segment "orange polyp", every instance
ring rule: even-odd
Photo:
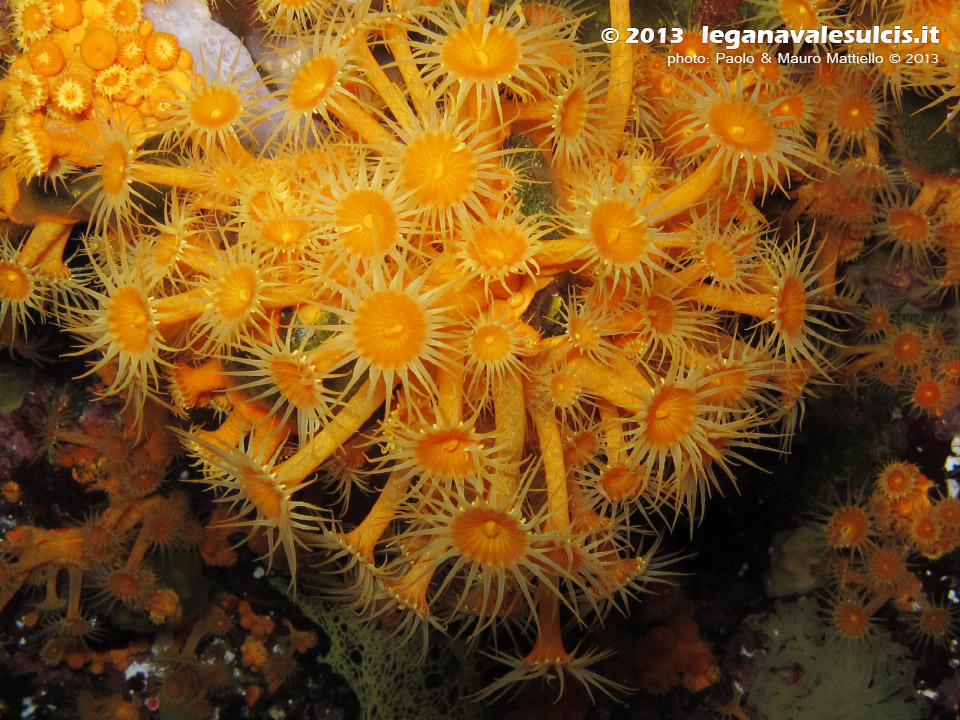
[[[188,167],[164,166],[141,163],[137,166],[136,172],[137,180],[147,184],[156,184],[191,189],[202,187],[208,183],[208,176],[203,171]]]
[[[259,294],[260,277],[257,271],[251,264],[237,264],[230,268],[218,281],[214,300],[219,316],[228,322],[234,323],[242,321],[249,317]]]
[[[405,607],[417,614],[425,614],[429,613],[430,602],[428,598],[432,580],[437,568],[435,560],[435,555],[439,554],[439,549],[423,554],[416,559],[404,573],[395,579],[387,581],[390,593]]]
[[[236,120],[242,109],[241,99],[237,93],[229,88],[213,86],[201,90],[192,98],[189,108],[189,116],[194,125],[205,130],[215,130],[227,127]]]
[[[13,107],[28,112],[36,111],[44,105],[47,101],[49,90],[47,81],[43,76],[24,68],[18,68],[11,71],[5,79],[6,89],[9,104]]]
[[[675,327],[677,309],[673,299],[661,294],[652,294],[647,300],[644,309],[646,315],[645,319],[651,329],[659,335],[664,336],[669,335]]]
[[[274,478],[254,471],[251,467],[246,467],[241,470],[239,481],[245,495],[262,515],[267,518],[275,521],[283,516],[285,500],[283,491],[279,488]]]
[[[796,338],[802,336],[806,326],[807,310],[806,292],[802,279],[794,274],[781,280],[774,311],[781,331],[791,338]]]
[[[787,28],[794,30],[816,30],[819,24],[819,20],[815,9],[820,3],[815,0],[780,0],[778,7],[779,13]]]
[[[129,90],[127,70],[119,65],[114,65],[98,74],[94,86],[96,93],[111,100],[118,100],[125,96]]]
[[[737,261],[732,249],[725,244],[716,240],[709,240],[704,244],[702,252],[703,260],[711,275],[721,281],[735,279],[737,272]]]
[[[518,42],[508,29],[501,26],[477,24],[460,28],[445,41],[440,51],[441,61],[446,68],[460,76],[477,81],[497,80],[510,75],[517,66],[521,56],[521,50]]]
[[[367,79],[389,107],[395,118],[401,125],[410,126],[413,122],[408,108],[406,99],[400,88],[386,74],[366,43],[360,42],[355,46],[356,60],[361,67]]]
[[[712,129],[724,142],[733,147],[757,153],[771,152],[774,145],[774,133],[769,121],[754,107],[743,102],[730,100],[714,104],[709,110],[709,122]]]
[[[311,227],[309,222],[305,220],[286,218],[277,218],[264,223],[261,229],[263,241],[278,250],[286,252],[296,252],[302,249]]]
[[[890,498],[897,499],[909,497],[915,491],[918,470],[915,466],[904,463],[895,462],[886,466],[880,473],[877,479],[877,485],[879,492]]]
[[[952,497],[943,497],[934,506],[937,516],[947,527],[956,528],[960,527],[960,499]]]
[[[479,440],[472,428],[457,426],[458,427],[425,429],[415,441],[412,453],[419,466],[429,473],[443,477],[463,479],[480,471],[477,445]]]
[[[164,71],[173,68],[179,56],[180,50],[178,39],[172,34],[160,32],[154,32],[146,39],[145,57],[147,62],[158,70]]]
[[[869,533],[869,522],[866,514],[862,508],[853,505],[849,505],[837,509],[830,518],[825,529],[825,535],[828,542],[833,548],[859,548],[867,541]]]
[[[652,448],[657,449],[667,448],[680,441],[691,427],[696,413],[696,403],[693,391],[676,385],[666,384],[658,388],[647,407],[643,424],[644,436]]]
[[[112,197],[119,197],[125,192],[129,179],[129,170],[128,161],[129,151],[127,146],[120,142],[112,142],[107,145],[103,152],[103,162],[101,175],[104,193]]]
[[[80,56],[89,68],[95,70],[104,70],[116,61],[119,50],[118,40],[114,33],[104,28],[96,27],[87,29],[79,48]]]
[[[471,340],[471,351],[484,363],[496,363],[509,357],[513,349],[513,340],[508,330],[500,324],[489,324],[478,327]]]
[[[160,74],[156,67],[147,63],[144,63],[130,69],[128,76],[128,82],[130,89],[130,93],[125,99],[126,104],[139,104],[143,102],[156,90],[160,83]]]
[[[449,208],[464,200],[474,188],[477,176],[477,163],[473,153],[461,139],[449,132],[436,131],[420,134],[403,152],[401,176],[403,183],[414,195],[418,201],[439,209]]]
[[[317,371],[307,356],[302,355],[296,356],[282,354],[272,357],[267,364],[267,370],[281,394],[291,402],[296,408],[311,409],[322,407],[324,400],[323,373]]]
[[[797,94],[791,94],[780,99],[771,112],[779,116],[792,118],[794,121],[799,122],[803,119],[806,108],[802,97]]]
[[[333,90],[340,71],[340,61],[335,57],[328,55],[319,55],[310,60],[298,70],[291,83],[288,97],[292,108],[297,112],[312,113],[318,109]]]
[[[560,613],[556,596],[542,588],[538,594],[537,613],[539,621],[537,639],[533,648],[524,660],[534,665],[544,663],[557,663],[569,656],[563,645],[561,624],[559,618]]]
[[[840,601],[833,610],[833,621],[836,628],[842,637],[848,639],[859,639],[864,637],[870,629],[869,617],[861,604],[854,601]]]
[[[934,608],[927,610],[923,610],[917,627],[926,635],[932,637],[945,637],[951,628],[952,623],[950,614],[946,608]]]
[[[118,570],[111,573],[108,578],[108,589],[110,594],[124,602],[125,604],[132,605],[143,598],[145,587],[145,581],[149,578],[141,577],[141,573],[128,572],[123,570]]]
[[[643,218],[635,206],[619,200],[604,200],[591,211],[590,228],[590,238],[601,260],[618,265],[638,263],[647,253],[651,247],[648,231]]]
[[[938,527],[932,516],[922,514],[913,526],[912,531],[916,538],[923,540],[932,540],[938,535]]]
[[[51,77],[59,73],[64,66],[65,61],[63,51],[58,43],[50,39],[45,38],[35,42],[28,52],[28,58],[32,69],[42,76]]]
[[[680,42],[671,45],[670,50],[671,54],[676,54],[688,59],[703,56],[712,59],[714,52],[713,46],[709,43],[705,43],[699,35],[694,33],[685,33]]]
[[[873,335],[891,329],[891,315],[889,309],[881,306],[875,306],[869,309],[864,321],[864,330],[869,335]]]
[[[51,9],[51,20],[55,28],[66,31],[78,25],[82,22],[83,18],[81,6],[79,0],[57,0]]]
[[[905,329],[893,338],[891,346],[893,356],[899,364],[906,366],[914,366],[920,363],[925,354],[925,350],[922,338],[918,333]]]
[[[939,407],[943,397],[943,393],[938,382],[927,378],[916,383],[912,395],[914,403],[920,408],[924,410],[932,411]]]
[[[392,290],[384,290],[372,294],[365,299],[357,310],[353,325],[353,334],[357,349],[361,356],[376,367],[387,369],[403,367],[415,361],[422,350],[427,334],[427,322],[423,311],[416,301],[403,292]]]
[[[33,283],[24,269],[10,262],[0,262],[0,299],[17,303],[22,302],[29,298],[33,289]]]
[[[563,98],[561,107],[559,111],[559,130],[562,137],[569,140],[579,136],[587,121],[589,107],[586,92],[581,88],[574,88]]]
[[[463,231],[463,238],[458,241],[457,245],[464,269],[483,278],[486,288],[489,281],[499,280],[505,289],[515,290],[519,284],[518,273],[529,273],[531,269],[528,262],[535,246],[531,229],[513,220],[496,220],[492,218],[482,223],[470,223]]]
[[[582,387],[578,378],[572,372],[557,371],[551,375],[549,385],[549,395],[552,403],[555,407],[563,409],[573,407],[580,398],[582,391]]]
[[[637,470],[620,465],[603,469],[598,479],[598,485],[606,497],[618,502],[638,497],[643,489],[645,484],[642,480]]]
[[[389,201],[381,191],[360,188],[347,193],[338,203],[335,212],[335,220],[339,238],[352,254],[362,258],[372,258],[381,255],[391,248],[397,240],[399,227],[397,215]]]
[[[47,3],[40,0],[21,0],[13,6],[14,11],[13,15],[15,23],[20,26],[23,39],[31,42],[36,41],[46,36],[53,27],[52,16]]]
[[[695,118],[691,117],[687,110],[675,109],[664,119],[664,142],[672,154],[691,154],[696,153],[704,147],[709,139],[696,131],[703,125]]]
[[[139,289],[133,286],[119,287],[113,294],[107,309],[107,321],[113,339],[122,350],[134,355],[142,355],[150,352],[154,349],[157,337],[148,301]]]
[[[117,63],[123,67],[128,69],[132,69],[142,65],[146,57],[146,39],[135,33],[123,32],[118,37],[118,50]]]
[[[883,588],[895,586],[899,582],[907,571],[903,558],[898,550],[887,547],[875,550],[867,557],[866,562],[868,576],[872,585]]]
[[[899,240],[911,244],[919,244],[924,242],[929,234],[929,225],[924,215],[909,208],[900,208],[893,211],[889,214],[887,221]]]
[[[755,56],[752,68],[759,78],[764,82],[774,84],[780,81],[781,75],[781,68],[777,61],[775,53],[768,53],[769,61],[764,61],[762,53]]]
[[[139,26],[141,18],[140,0],[107,0],[105,12],[106,23],[116,32],[135,32]]]
[[[526,552],[528,547],[528,533],[517,518],[502,510],[486,507],[468,507],[455,516],[450,526],[450,539],[456,549],[468,560],[492,567],[508,567],[516,564]]]
[[[876,111],[869,97],[865,95],[851,93],[841,99],[836,108],[836,119],[839,126],[844,130],[853,134],[861,134],[872,128],[876,120]]]
[[[58,76],[52,85],[51,92],[51,99],[60,111],[70,115],[79,115],[89,107],[92,101],[91,84],[82,76],[70,73],[66,73]]]
[[[591,318],[578,315],[569,318],[567,324],[567,336],[574,347],[583,352],[588,352],[601,349],[603,338],[600,325]]]

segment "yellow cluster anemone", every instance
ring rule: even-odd
[[[244,543],[297,583],[317,573],[355,608],[407,637],[441,629],[489,643],[507,669],[488,694],[530,677],[569,677],[608,693],[618,689],[594,668],[605,655],[570,641],[571,624],[588,625],[659,576],[656,539],[682,519],[695,526],[711,493],[729,487],[748,450],[790,442],[811,387],[836,375],[832,311],[854,302],[838,290],[837,262],[854,257],[872,231],[894,247],[893,260],[925,265],[936,294],[960,288],[956,183],[894,177],[884,167],[888,97],[911,85],[954,99],[958,42],[953,31],[938,68],[891,80],[883,67],[802,73],[772,58],[688,69],[669,60],[712,48],[692,41],[668,54],[620,41],[602,52],[588,40],[578,12],[526,0],[409,2],[261,0],[256,7],[277,54],[247,70],[232,56],[193,58],[175,34],[155,30],[140,0],[10,0],[16,53],[0,81],[0,339],[14,347],[37,322],[55,322],[73,334],[106,396],[120,396],[140,419],[160,402],[180,416],[182,447],[199,468],[184,481],[204,486],[216,505],[202,555],[212,564],[229,563]],[[937,408],[956,391],[957,362],[926,333],[880,323],[847,371],[880,368],[916,379],[916,406]],[[770,26],[795,30],[842,23],[838,2],[758,0],[754,5]],[[101,577],[100,590],[130,605],[149,587],[134,561],[125,574]],[[869,545],[852,512],[826,528],[835,548]],[[631,26],[627,0],[610,0],[611,25]],[[921,22],[898,2],[890,10],[904,26]],[[932,354],[943,362],[922,374]]]

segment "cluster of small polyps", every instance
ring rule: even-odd
[[[932,645],[946,645],[957,634],[957,606],[945,597],[930,597],[921,578],[923,573],[909,569],[907,557],[936,559],[951,553],[960,543],[960,500],[944,494],[911,463],[892,461],[876,474],[869,496],[832,508],[821,521],[828,556],[825,563],[831,597],[826,610],[826,619],[831,633],[848,644],[858,657],[868,657],[880,641],[879,610],[889,604],[897,608],[912,629],[915,643],[922,649]]]
[[[754,203],[850,151],[858,137],[814,150],[808,141],[817,81],[772,65],[681,70],[658,54],[621,42],[601,52],[579,40],[579,16],[536,2],[418,5],[357,2],[297,10],[276,1],[262,4],[286,54],[266,80],[240,75],[227,57],[203,74],[173,34],[155,32],[137,0],[13,0],[13,36],[20,51],[2,82],[1,209],[12,223],[1,244],[0,321],[6,342],[17,345],[35,320],[57,321],[78,337],[108,395],[122,395],[134,410],[162,401],[198,423],[214,407],[223,421],[181,434],[206,486],[223,506],[215,516],[225,532],[238,532],[295,578],[318,572],[342,574],[344,598],[405,636],[434,627],[486,638],[505,625],[520,645],[516,655],[495,644],[509,671],[493,690],[527,677],[565,675],[610,689],[590,666],[602,653],[569,649],[562,629],[618,608],[655,573],[650,538],[685,514],[696,519],[707,496],[764,436],[790,438],[809,382],[826,377],[822,288],[810,239],[770,230]],[[519,146],[534,146],[551,176],[553,207],[532,213]],[[611,0],[612,25],[630,26],[626,0]],[[89,232],[77,243],[72,230],[83,219]],[[146,197],[163,198],[155,214]]]

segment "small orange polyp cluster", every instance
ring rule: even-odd
[[[5,126],[0,141],[0,211],[30,232],[2,236],[0,318],[5,341],[21,340],[31,319],[52,317],[80,338],[107,395],[121,395],[138,416],[159,399],[199,425],[179,433],[198,470],[187,480],[209,489],[219,506],[197,542],[208,565],[235,561],[236,536],[298,580],[318,569],[341,576],[351,605],[408,637],[432,627],[476,636],[508,626],[521,647],[500,657],[510,669],[488,692],[531,677],[567,675],[607,691],[616,689],[590,668],[604,653],[572,650],[563,628],[602,615],[656,576],[652,537],[687,514],[693,526],[708,495],[731,480],[742,454],[773,434],[790,443],[809,384],[827,379],[835,264],[848,242],[871,227],[877,198],[891,192],[879,158],[881,113],[861,121],[871,70],[850,71],[851,77],[805,76],[769,63],[681,70],[645,48],[617,42],[601,57],[582,40],[576,14],[520,0],[492,10],[485,0],[439,6],[260,2],[261,15],[296,48],[269,78],[202,75],[174,36],[153,31],[135,0],[75,1],[13,0],[18,55],[1,84]],[[835,218],[812,233],[774,230],[757,207],[763,198],[800,184],[790,217]],[[104,575],[104,592],[146,609],[141,542],[118,576]],[[24,180],[84,180],[81,204],[64,207],[55,195],[32,196]],[[549,175],[549,201],[535,208],[519,146],[528,146]],[[894,341],[865,355],[917,369],[925,355]],[[826,81],[866,93],[824,113]],[[849,521],[836,528],[836,546],[853,549],[871,541]],[[911,199],[909,208],[933,212],[948,194],[942,187]],[[89,220],[78,260],[63,262],[74,224]],[[611,24],[630,26],[626,0],[611,0]],[[891,210],[887,226],[907,241],[917,235]],[[831,184],[852,178],[858,188],[841,197]],[[159,548],[164,527],[144,521]]]
[[[46,33],[33,40],[21,35],[25,53],[12,62],[2,96],[7,109],[13,113],[0,140],[0,149],[19,176],[26,179],[49,172],[51,163],[61,157],[86,168],[95,164],[95,145],[100,141],[94,127],[75,124],[119,112],[134,125],[155,125],[157,106],[153,100],[170,97],[169,87],[189,86],[192,61],[173,36],[154,32],[150,23],[142,19],[140,1],[108,2],[70,0],[54,5],[43,2],[32,3],[50,24]],[[57,151],[56,138],[75,132],[80,136],[67,153]],[[20,126],[36,128],[30,140],[14,132]],[[32,4],[26,0],[11,3],[15,10]],[[167,53],[151,52],[155,46],[163,46]]]
[[[891,320],[888,309],[882,306],[866,307],[863,314],[863,323],[858,329],[868,342],[861,345],[852,345],[844,350],[852,357],[845,369],[848,379],[853,380],[861,376],[870,381],[899,391],[904,405],[913,413],[939,419],[960,401],[960,357],[952,341],[953,333],[936,315],[927,318],[922,325]]]
[[[826,611],[826,619],[836,633],[862,650],[867,649],[878,631],[877,613],[889,602],[904,615],[913,629],[918,646],[945,644],[957,631],[956,606],[927,596],[920,575],[912,568],[924,559],[936,559],[951,553],[960,543],[960,500],[944,494],[911,463],[892,461],[882,468],[874,478],[869,496],[862,501],[837,507],[823,520],[824,539],[828,554],[826,568],[829,573],[830,602]]]
[[[129,653],[122,650],[94,652],[87,641],[100,634],[92,610],[108,613],[120,608],[157,625],[178,621],[183,611],[178,593],[158,579],[153,562],[154,556],[185,549],[199,540],[201,525],[190,515],[187,497],[177,492],[164,495],[158,491],[177,447],[165,426],[168,420],[164,411],[152,406],[142,420],[152,435],[138,442],[133,420],[124,428],[111,421],[91,425],[86,433],[66,426],[62,419],[52,418],[48,435],[60,463],[73,468],[75,479],[90,490],[106,493],[109,507],[86,518],[82,525],[49,529],[21,524],[7,532],[0,546],[5,557],[0,562],[0,611],[6,606],[25,583],[41,580],[46,592],[36,607],[48,622],[48,639],[40,650],[43,661],[52,666],[64,662],[76,670],[89,664],[92,671],[99,674],[107,661],[123,669]]]

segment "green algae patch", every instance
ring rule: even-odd
[[[468,652],[463,642],[443,640],[434,642],[424,659],[420,637],[415,637],[401,645],[391,633],[364,620],[352,611],[333,602],[307,595],[301,592],[293,599],[306,616],[329,638],[329,651],[319,656],[319,661],[328,665],[348,682],[359,700],[362,720],[479,720],[481,706],[468,699],[481,688],[481,675],[479,668]],[[274,580],[273,585],[282,591],[286,589],[285,582]]]
[[[16,369],[2,369],[0,373],[0,414],[10,413],[20,408],[31,385],[30,373]]]
[[[801,598],[793,603],[777,602],[774,614],[748,617],[748,624],[767,638],[766,646],[752,655],[755,669],[752,677],[744,682],[748,702],[763,718],[789,718],[793,720],[919,720],[930,716],[930,704],[914,690],[913,677],[918,665],[911,659],[908,649],[894,641],[888,633],[879,632],[866,654],[851,649],[850,643],[827,631],[816,600]]]
[[[948,112],[946,103],[930,106],[930,100],[912,93],[904,93],[902,99],[902,107],[900,112],[894,116],[894,122],[898,132],[899,147],[907,159],[930,172],[945,175],[956,174],[960,164],[960,144],[957,123],[952,120],[943,127]]]

